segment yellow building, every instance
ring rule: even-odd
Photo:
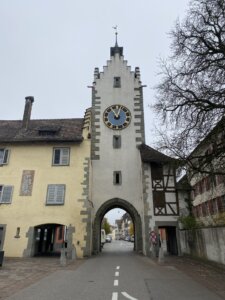
[[[90,111],[86,111],[85,118],[75,119],[30,120],[33,97],[26,97],[23,121],[0,121],[0,250],[5,250],[5,256],[23,257],[38,255],[57,255],[63,247],[67,247],[69,256],[77,255],[78,258],[91,254],[90,231],[91,204],[88,200],[89,182],[90,135],[89,131]]]

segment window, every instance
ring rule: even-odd
[[[113,176],[113,181],[114,185],[121,185],[122,183],[122,176],[121,171],[114,171]]]
[[[166,204],[165,197],[165,192],[163,191],[153,191],[153,197],[154,207],[157,208],[164,208]]]
[[[8,186],[0,185],[0,203],[2,204],[6,204],[11,203],[13,188],[13,186]]]
[[[9,149],[3,149],[5,148],[1,149],[0,150],[0,165],[5,164],[9,163],[8,162],[9,154]]]
[[[53,165],[69,165],[69,163],[70,149],[68,148],[54,148],[53,151]]]
[[[115,135],[113,137],[113,148],[116,149],[121,148],[121,136]]]
[[[155,163],[151,163],[151,171],[152,179],[155,180],[162,180],[163,178],[163,166],[160,164]]]
[[[116,88],[120,88],[121,86],[121,78],[119,77],[114,77],[114,87]]]
[[[53,185],[55,184],[52,184],[48,185],[47,193],[47,197],[46,204],[49,205],[60,205],[64,204],[65,190],[65,185],[63,184],[59,184]]]

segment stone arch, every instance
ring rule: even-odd
[[[143,251],[142,229],[141,217],[140,216],[135,208],[132,204],[125,200],[118,198],[114,198],[107,201],[103,204],[101,206],[96,213],[93,225],[93,253],[95,254],[99,253],[101,249],[100,242],[100,238],[101,222],[105,214],[110,210],[114,208],[119,208],[123,209],[129,213],[133,221],[135,229],[135,239],[134,250],[137,252],[142,253]]]

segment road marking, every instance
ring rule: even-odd
[[[119,276],[119,272],[115,272],[115,276],[118,277]]]
[[[113,292],[112,295],[112,300],[117,300],[118,298],[118,293],[117,292]]]
[[[119,270],[120,268],[120,266],[117,266],[116,269]]]
[[[131,296],[127,293],[126,292],[122,292],[122,295],[128,299],[133,300],[138,300],[138,299]]]
[[[114,286],[118,286],[118,280],[114,280]]]

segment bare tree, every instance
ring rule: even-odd
[[[204,155],[204,159],[201,157],[203,163],[195,164],[197,157],[189,154],[198,146],[201,141],[210,136],[215,140],[215,135],[209,134],[218,123],[223,118],[225,111],[225,0],[192,0],[186,18],[181,22],[177,21],[176,25],[170,34],[172,41],[171,49],[172,53],[168,60],[161,62],[161,81],[156,88],[156,96],[157,102],[154,106],[155,110],[162,116],[163,123],[167,129],[167,133],[161,133],[162,140],[161,145],[161,149],[167,150],[175,156],[185,161],[199,172],[209,172],[210,160],[216,157],[220,159],[224,157],[224,146],[214,147],[209,156]],[[221,173],[221,169],[217,168],[216,172]]]

